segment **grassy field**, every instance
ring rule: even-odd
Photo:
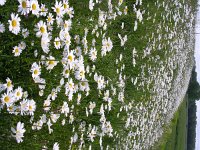
[[[132,149],[136,150],[143,149],[149,149],[162,135],[165,124],[170,121],[181,102],[186,92],[194,60],[194,30],[196,1],[186,0],[172,0],[168,1],[156,0],[147,1],[137,0],[122,0],[116,1],[98,0],[94,1],[80,0],[59,1],[60,5],[55,1],[38,0],[38,1],[31,1],[31,7],[26,7],[29,11],[24,16],[17,7],[24,7],[23,3],[8,1],[2,7],[0,4],[0,24],[1,30],[0,37],[1,41],[0,50],[0,92],[1,96],[0,111],[0,149],[34,149],[51,148],[58,144],[61,149]],[[20,136],[21,130],[13,133],[12,127],[16,129],[18,122],[23,122],[25,130],[21,143],[16,143],[16,134]],[[173,121],[173,134],[178,131],[183,116],[176,113]],[[17,98],[16,93],[18,87],[22,87],[23,91],[22,97]],[[18,15],[20,22],[13,21],[12,12]],[[45,5],[46,9],[37,10],[37,2],[41,6]],[[55,22],[51,23],[48,16],[50,12]],[[5,95],[12,97],[14,99],[11,103]],[[14,32],[15,27],[20,24],[19,31]],[[32,99],[35,103],[29,104]],[[59,41],[61,45],[57,48]],[[48,12],[45,17],[44,12]],[[5,32],[2,27],[5,26]]]
[[[177,111],[174,115],[169,125],[166,125],[165,130],[162,137],[157,144],[153,149],[160,150],[186,150],[187,148],[187,111],[187,96],[186,96],[183,101],[179,107]]]

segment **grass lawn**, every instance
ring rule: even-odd
[[[161,150],[186,150],[187,146],[187,125],[187,96],[186,96],[175,114],[169,125],[165,127],[165,131],[158,144],[154,149]]]
[[[178,130],[185,130],[184,125],[184,103],[180,106],[179,111],[175,113],[185,93],[187,88],[194,61],[194,29],[196,0],[171,0],[167,1],[159,0],[66,0],[53,1],[45,0],[31,0],[31,7],[26,7],[26,0],[22,2],[7,0],[4,6],[0,6],[0,37],[1,41],[0,48],[0,150],[17,149],[41,149],[46,147],[50,149],[58,144],[61,150],[68,149],[108,149],[128,149],[133,150],[148,149],[162,136],[163,127],[174,114],[171,127],[167,133],[168,141],[162,147],[167,148],[170,143],[172,149],[182,149],[184,145],[180,144],[184,139],[184,132]],[[14,130],[20,122],[24,123],[24,130]],[[25,15],[20,11],[24,7]],[[21,95],[16,91],[21,88]],[[40,12],[39,6],[43,7]]]

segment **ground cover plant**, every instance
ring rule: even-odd
[[[157,0],[146,1],[138,0],[69,0],[56,1],[34,0],[24,0],[12,1],[0,0],[0,37],[1,41],[0,50],[0,92],[1,96],[0,111],[0,149],[109,149],[150,149],[162,135],[164,125],[169,122],[185,96],[193,64],[195,8],[192,1],[186,0],[171,0],[167,1]]]

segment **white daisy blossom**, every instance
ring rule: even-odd
[[[127,35],[125,35],[122,39],[122,37],[119,33],[118,36],[121,42],[121,44],[122,48],[127,40]]]
[[[54,143],[53,148],[53,150],[59,150],[59,145],[56,141],[56,143]]]
[[[52,56],[50,56],[46,59],[48,59],[46,62],[47,69],[46,67],[47,70],[52,70],[57,64],[59,62],[54,60],[56,59]]]
[[[69,78],[70,72],[70,70],[68,66],[65,66],[63,70],[63,73],[62,73],[64,77],[65,78]]]
[[[56,49],[60,49],[61,48],[61,44],[60,39],[59,37],[56,37],[54,41],[54,45]]]
[[[62,17],[64,14],[64,8],[62,2],[59,2],[56,0],[55,6],[53,7],[52,8],[57,15],[58,16]]]
[[[69,107],[67,102],[63,102],[62,108],[61,109],[61,113],[64,113],[67,118],[69,111]]]
[[[17,143],[19,143],[23,141],[23,139],[22,139],[24,136],[24,134],[26,130],[24,128],[24,123],[18,122],[17,124],[16,131],[12,126],[11,130],[13,133],[13,137],[15,137],[17,141]]]
[[[32,12],[32,14],[37,15],[39,15],[39,11],[40,11],[39,5],[37,0],[31,0],[30,3],[30,9]]]
[[[4,24],[0,22],[0,33],[4,33],[5,31],[5,25]]]
[[[48,54],[50,50],[49,49],[50,43],[50,39],[49,34],[44,34],[41,39],[41,46],[44,53]]]
[[[5,103],[7,107],[13,104],[14,102],[14,97],[13,93],[9,92],[7,93],[2,94],[1,98],[1,102],[4,106]]]
[[[0,0],[0,5],[3,6],[6,2],[6,0]]]
[[[48,10],[45,5],[46,4],[41,4],[40,12],[40,16],[46,16],[48,11]]]
[[[46,20],[48,24],[52,25],[55,19],[53,17],[52,13],[49,13]]]
[[[21,52],[22,54],[22,49],[20,47],[16,46],[14,47],[12,52],[14,53],[14,56],[20,56]]]
[[[20,49],[24,50],[26,47],[26,43],[23,41],[21,41],[18,45]]]
[[[27,114],[28,110],[28,100],[27,99],[23,99],[20,103],[20,112],[22,116]]]
[[[36,102],[33,100],[28,100],[28,105],[27,103],[28,107],[28,111],[30,115],[34,115],[34,112],[36,108]]]
[[[23,94],[23,89],[21,87],[17,87],[19,88],[15,89],[14,93],[16,100],[18,100],[22,98]]]
[[[41,20],[37,23],[35,30],[36,31],[36,35],[37,37],[41,37],[42,35],[47,34],[47,28],[46,23]]]
[[[111,51],[113,47],[112,40],[111,42],[110,36],[107,40],[105,37],[102,41],[102,48],[101,51],[102,49],[101,54],[103,56],[107,55],[106,54],[106,53]]]
[[[90,52],[89,53],[90,58],[93,62],[94,61],[97,59],[97,52],[96,48],[91,48]]]
[[[29,0],[18,0],[19,3],[18,8],[18,12],[21,12],[22,15],[27,15],[30,11],[30,4]]]
[[[9,91],[13,90],[13,86],[12,81],[8,78],[7,77],[6,82],[8,83],[4,84],[7,90],[8,91]]]
[[[71,19],[67,20],[66,19],[63,25],[64,29],[68,31],[71,29],[72,23]]]
[[[22,34],[24,38],[27,38],[29,36],[29,32],[27,28],[23,29],[22,30]]]
[[[41,74],[41,66],[36,63],[35,61],[32,65],[30,72],[32,72],[32,78],[36,78],[40,76],[39,75]]]
[[[75,78],[78,80],[84,80],[85,78],[85,71],[84,66],[80,66],[79,68],[75,73]]]
[[[18,16],[18,14],[15,15],[13,12],[11,15],[11,20],[8,20],[9,24],[9,31],[10,31],[15,34],[17,35],[20,31],[20,22],[21,20]]]
[[[93,0],[90,0],[89,3],[89,8],[92,12],[93,11],[94,5],[94,4]]]
[[[51,116],[50,116],[53,123],[56,123],[60,116],[60,114],[53,114],[52,112]]]

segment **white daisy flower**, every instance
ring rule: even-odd
[[[75,78],[78,80],[84,80],[85,78],[85,71],[84,66],[80,66],[79,68],[75,73]]]
[[[20,31],[20,22],[21,20],[18,16],[18,14],[15,15],[13,12],[11,15],[11,20],[8,20],[9,24],[9,31],[10,31],[15,34],[17,35]]]
[[[69,0],[63,0],[63,4],[64,10],[66,13],[67,11],[70,7],[68,1]]]
[[[53,150],[59,150],[59,145],[56,141],[56,143],[54,143],[53,148]]]
[[[12,126],[11,131],[12,131],[14,135],[12,136],[16,138],[18,144],[19,143],[23,141],[23,139],[22,139],[24,136],[24,134],[26,130],[24,128],[24,123],[18,122],[17,124],[16,131]]]
[[[8,77],[6,80],[7,83],[3,85],[6,87],[7,91],[9,91],[13,90],[13,86],[12,82]]]
[[[74,16],[74,10],[71,6],[70,8],[66,9],[66,13],[68,14],[70,18],[73,18]]]
[[[48,8],[46,8],[45,4],[41,4],[40,12],[40,16],[46,16],[48,11]]]
[[[14,56],[20,56],[21,52],[22,54],[22,50],[19,46],[15,46],[13,49],[12,53],[14,53]]]
[[[62,73],[64,77],[65,78],[69,78],[70,72],[70,70],[68,66],[65,66],[63,70],[63,73]]]
[[[92,12],[93,11],[94,5],[94,4],[93,0],[90,0],[89,3],[89,8]]]
[[[81,56],[82,54],[82,50],[80,46],[78,46],[75,48],[75,52],[76,56]]]
[[[56,49],[60,49],[61,48],[61,44],[60,39],[59,37],[56,37],[54,41],[54,45]]]
[[[16,90],[15,88],[14,95],[16,99],[16,100],[20,100],[22,98],[23,94],[23,89],[20,87],[19,86]]]
[[[52,13],[49,13],[46,20],[48,24],[52,25],[55,19],[53,17]]]
[[[56,123],[60,116],[60,114],[53,114],[52,112],[51,116],[50,116],[53,123]]]
[[[41,67],[42,66],[38,65],[35,61],[32,65],[30,72],[32,73],[32,78],[36,78],[40,76],[39,75],[41,74]]]
[[[49,51],[50,42],[50,38],[48,34],[44,34],[41,39],[41,45],[43,52],[46,52],[44,53],[48,54],[50,50]]]
[[[0,0],[0,5],[3,6],[6,2],[6,0]]]
[[[39,11],[40,11],[39,5],[37,0],[31,0],[30,3],[30,9],[32,12],[32,14],[37,15],[39,15]]]
[[[96,48],[91,48],[90,52],[89,53],[90,58],[93,62],[94,61],[97,59],[97,52]]]
[[[18,47],[22,50],[24,50],[26,47],[26,43],[23,41],[21,41],[18,45]]]
[[[22,35],[25,39],[26,38],[29,36],[29,32],[27,28],[23,29],[22,30]]]
[[[59,2],[56,0],[55,6],[53,7],[52,8],[57,15],[58,16],[62,17],[64,13],[64,8],[62,2]]]
[[[1,101],[1,102],[4,106],[5,103],[7,107],[13,104],[14,100],[14,97],[12,93],[10,92],[2,94]]]
[[[69,52],[67,56],[67,61],[69,65],[70,69],[73,68],[74,61],[75,57],[74,55],[74,51],[73,50]]]
[[[23,99],[20,103],[20,113],[22,116],[26,114],[28,110],[28,103],[27,99]]]
[[[4,24],[0,22],[0,33],[4,33],[5,31],[5,25]]]
[[[52,56],[50,56],[46,59],[48,59],[48,61],[46,61],[46,64],[47,68],[45,69],[49,70],[52,70],[57,64],[59,62],[54,60],[56,59]]]
[[[65,20],[63,26],[65,30],[69,31],[71,29],[72,23],[71,19],[67,20]]]
[[[46,23],[41,20],[37,23],[37,24],[35,29],[33,29],[37,32],[36,35],[37,37],[41,37],[42,35],[47,34],[47,28]]]
[[[22,15],[27,15],[30,11],[30,5],[29,0],[18,0],[19,4],[18,8],[18,12],[21,12]]]
[[[36,108],[36,102],[33,100],[28,100],[27,106],[28,104],[28,110],[30,115],[33,115]]]
[[[110,36],[107,40],[105,37],[102,41],[102,47],[101,51],[102,49],[101,55],[104,56],[106,55],[106,53],[111,51],[113,47],[112,40],[111,42]]]

